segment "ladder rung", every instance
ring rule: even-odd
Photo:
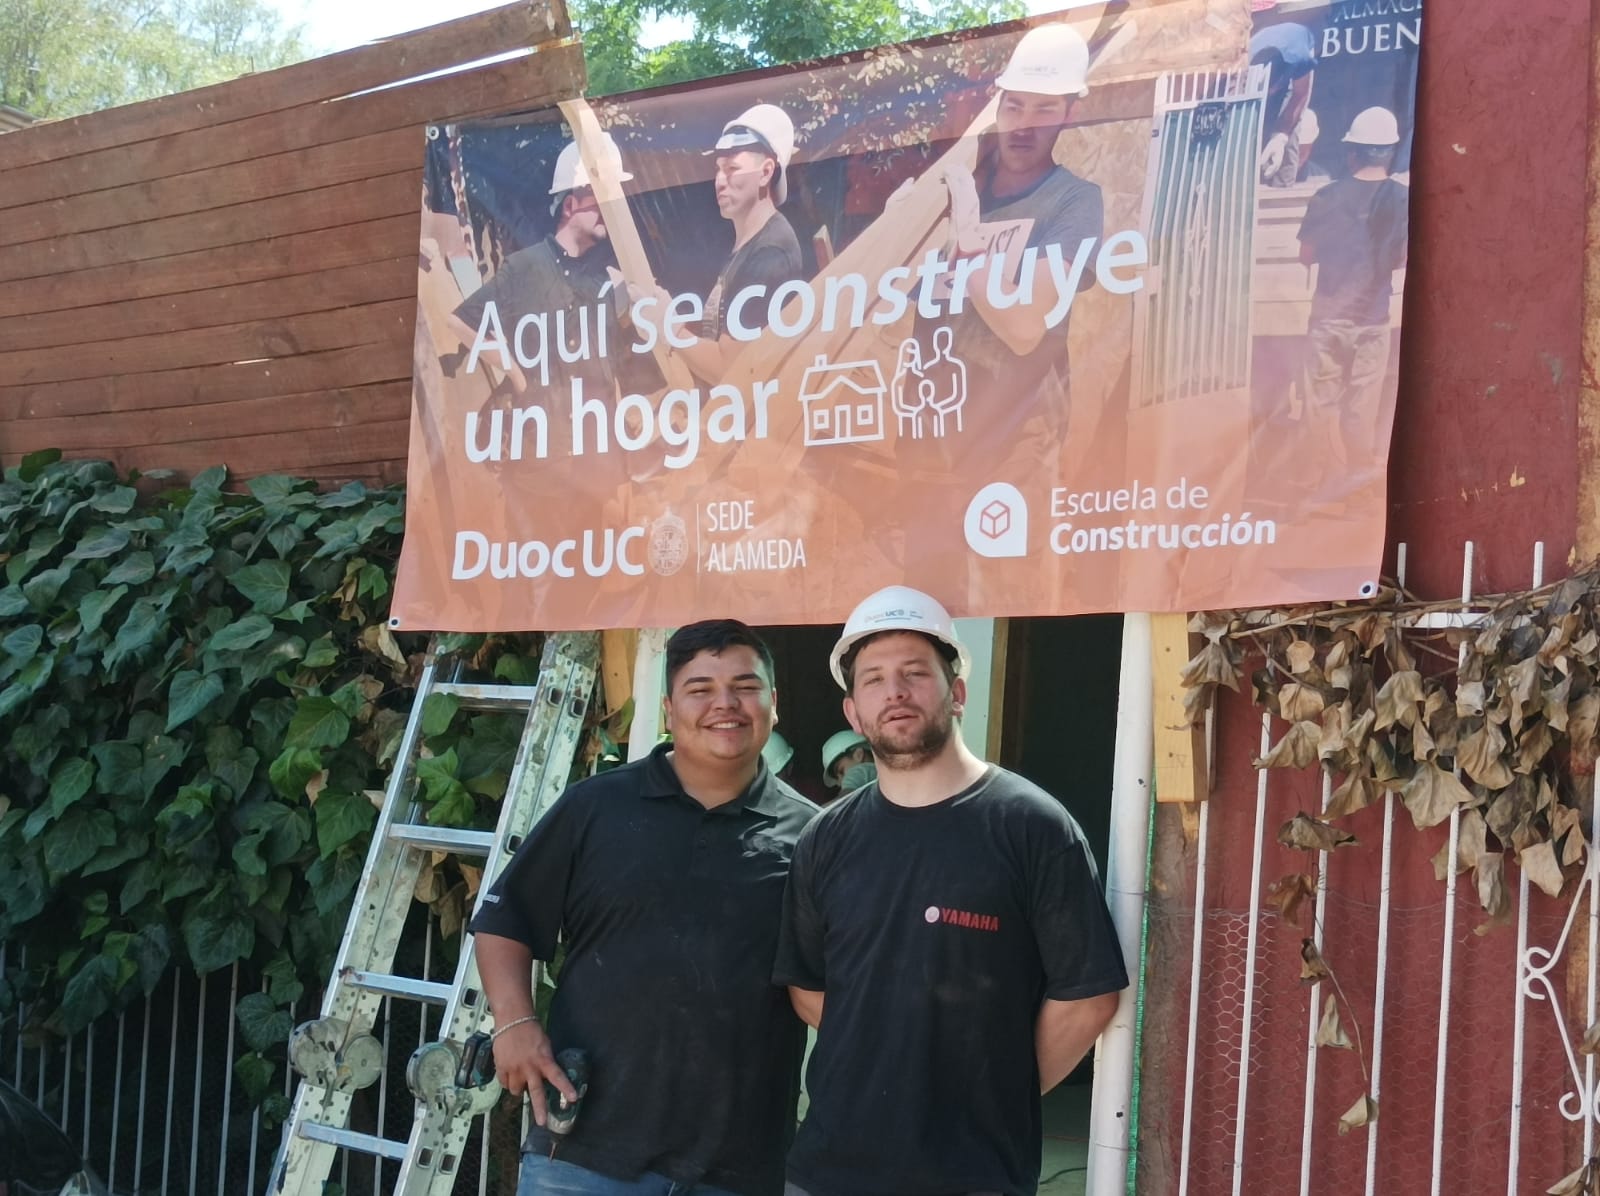
[[[489,855],[495,840],[495,832],[436,827],[423,823],[392,824],[389,833],[391,839],[410,845],[462,854]]]
[[[450,984],[382,973],[358,971],[353,969],[345,974],[345,981],[367,991],[443,1005],[447,1003],[452,991]]]
[[[464,707],[483,709],[527,709],[533,702],[537,687],[531,686],[497,685],[457,683],[439,683],[432,686],[432,692],[456,696]]]
[[[391,1140],[377,1136],[314,1122],[306,1122],[299,1125],[299,1135],[304,1138],[393,1160],[403,1160],[407,1150],[407,1142]]]

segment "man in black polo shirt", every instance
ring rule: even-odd
[[[785,878],[795,842],[815,807],[765,770],[760,753],[776,719],[771,654],[744,624],[722,620],[685,626],[667,642],[666,722],[673,739],[645,759],[572,785],[533,829],[472,922],[481,977],[496,1022],[495,1059],[499,1080],[512,1094],[530,1093],[535,1123],[525,1141],[520,1196],[558,1192],[608,1196],[695,1193],[773,1196],[783,1190],[783,1157],[793,1132],[804,1033],[783,991],[771,982]],[[554,1055],[571,1046],[588,1051],[592,1076],[576,1127],[564,1138],[545,1130],[544,1080],[575,1096]],[[533,1016],[532,961],[553,959],[559,936],[567,948],[546,1031]]]
[[[775,977],[819,1036],[806,1076],[811,1105],[788,1161],[789,1196],[955,1196],[973,1193],[1033,1194],[1042,1156],[1040,1096],[1067,1076],[1112,1017],[1127,976],[1095,867],[1077,824],[1057,800],[1020,777],[975,758],[954,727],[965,699],[966,654],[943,607],[925,594],[895,585],[868,598],[853,613],[833,653],[833,674],[846,691],[845,714],[874,750],[878,780],[827,807],[808,827],[794,853]]]

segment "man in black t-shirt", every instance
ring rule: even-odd
[[[682,351],[691,371],[702,381],[717,384],[738,349],[767,327],[773,294],[786,283],[802,278],[802,260],[798,237],[780,209],[788,194],[788,170],[795,142],[793,123],[783,110],[771,104],[757,104],[726,124],[712,151],[715,156],[714,186],[719,212],[734,226],[734,248],[706,301],[700,337]],[[657,292],[664,308],[668,295]]]
[[[790,1196],[955,1196],[967,1193],[1032,1194],[1037,1188],[1041,1155],[1041,1095],[1069,1074],[1112,1017],[1128,977],[1083,832],[1060,802],[1017,775],[980,761],[964,745],[954,725],[965,700],[966,655],[945,608],[923,593],[893,585],[857,606],[833,652],[833,674],[846,691],[845,716],[869,742],[878,766],[877,780],[830,805],[806,828],[794,853],[774,980],[788,986],[796,1009],[819,1033],[806,1078],[811,1107],[789,1156]]]
[[[1405,264],[1408,232],[1409,189],[1389,174],[1400,136],[1397,121],[1387,110],[1374,107],[1358,114],[1344,138],[1350,174],[1326,185],[1311,197],[1298,234],[1301,262],[1319,267],[1308,329],[1310,346],[1309,403],[1313,418],[1337,426],[1337,435],[1328,439],[1343,450],[1342,466],[1359,465],[1373,460],[1382,385],[1390,353],[1390,309],[1394,271]]]
[[[498,1078],[511,1094],[530,1094],[534,1122],[526,1139],[519,1196],[591,1194],[776,1196],[783,1191],[783,1155],[793,1133],[804,1033],[784,992],[771,983],[785,879],[797,837],[816,807],[769,773],[760,754],[776,719],[771,653],[744,624],[722,619],[683,627],[666,644],[666,725],[673,739],[646,758],[572,785],[534,827],[472,921],[478,965],[495,1024],[494,1055]],[[570,1100],[575,1094],[554,1056],[570,1046],[588,1052],[591,1077],[576,1126],[564,1137],[549,1132],[542,1086],[548,1079]],[[532,960],[553,960],[558,939],[567,947],[546,1031],[535,1016],[531,980]]]

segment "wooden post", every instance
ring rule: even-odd
[[[1153,718],[1155,757],[1155,796],[1160,802],[1193,802],[1210,796],[1204,728],[1189,725],[1183,703],[1184,689],[1179,678],[1183,667],[1199,649],[1198,637],[1190,637],[1186,613],[1151,615],[1152,676],[1154,705]]]

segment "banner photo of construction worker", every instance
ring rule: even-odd
[[[406,534],[391,622],[405,629],[484,630],[666,626],[715,615],[767,624],[837,622],[863,594],[894,581],[927,590],[961,616],[1184,610],[1344,599],[1374,592],[1384,541],[1387,457],[1394,413],[1421,0],[1155,0],[1092,6],[807,65],[428,129]]]

